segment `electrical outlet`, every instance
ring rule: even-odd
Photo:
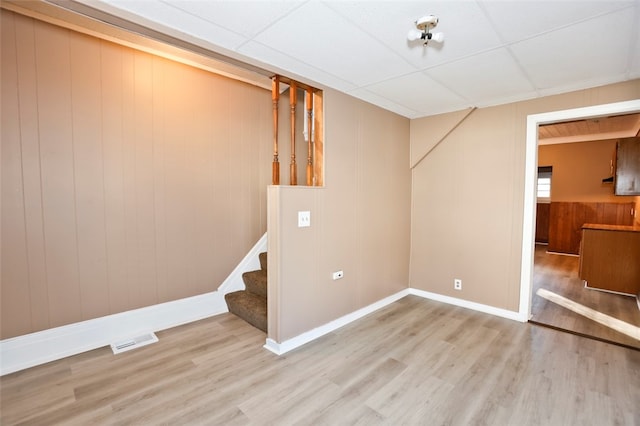
[[[457,290],[462,290],[462,280],[460,279],[454,279],[454,289]]]
[[[334,272],[333,272],[332,276],[333,280],[337,280],[343,278],[344,275],[342,270]]]
[[[310,211],[298,211],[298,227],[310,227]]]

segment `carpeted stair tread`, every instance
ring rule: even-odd
[[[267,296],[267,272],[264,270],[257,270],[243,273],[242,277],[247,291],[266,298]]]
[[[247,291],[237,291],[226,294],[225,297],[230,312],[236,315],[262,331],[267,332],[267,300],[266,298]]]
[[[233,292],[225,295],[225,300],[229,309],[229,311],[255,327],[265,332],[267,331],[267,252],[263,252],[259,254],[260,270],[252,271],[243,273],[242,277],[245,284],[245,290]]]

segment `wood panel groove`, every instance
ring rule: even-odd
[[[266,230],[266,189],[270,176],[268,160],[269,134],[263,131],[270,124],[269,91],[253,86],[3,10],[1,15],[2,47],[2,265],[2,339],[208,292],[215,290]]]

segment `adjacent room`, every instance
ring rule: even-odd
[[[636,276],[640,255],[633,231],[635,212],[639,206],[640,197],[613,182],[624,181],[625,165],[638,165],[638,154],[628,151],[629,147],[636,149],[640,127],[640,118],[636,113],[611,117],[572,121],[542,126],[539,131],[535,267],[532,312],[533,321],[595,338],[633,347],[640,347],[640,336],[636,334],[640,323],[640,311],[637,298],[638,290]],[[593,241],[594,232],[600,240]]]

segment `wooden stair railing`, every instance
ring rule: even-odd
[[[273,152],[272,175],[272,185],[279,185],[280,181],[280,173],[278,153],[278,114],[279,92],[279,77],[275,76],[272,81],[273,126]]]
[[[307,127],[307,157],[306,178],[306,182],[307,186],[313,186],[313,158],[312,149],[313,127],[313,107],[312,90],[308,88],[306,91],[306,95]]]
[[[290,185],[297,185],[297,176],[296,153],[296,145],[295,122],[297,99],[297,84],[293,80],[290,84],[289,94],[290,100],[290,112],[291,116],[290,120],[291,128],[291,150],[290,173]]]
[[[272,185],[280,185],[280,175],[278,129],[280,90],[280,83],[287,84],[289,88],[289,96],[291,135],[291,146],[289,176],[290,185],[298,185],[296,154],[296,116],[298,100],[298,89],[304,90],[305,96],[304,110],[306,114],[305,121],[307,145],[306,186],[323,186],[323,166],[322,161],[323,157],[322,124],[322,91],[307,85],[277,75],[272,78],[273,128],[273,151],[272,174]]]

